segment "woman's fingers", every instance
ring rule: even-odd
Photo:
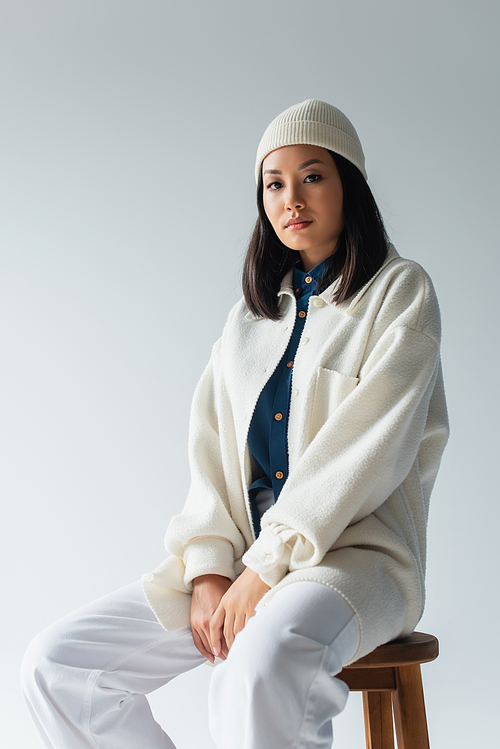
[[[222,578],[222,582],[218,577],[217,595],[213,595],[212,584],[211,580],[206,580],[202,577],[197,579],[193,597],[193,610],[201,609],[204,615],[202,619],[203,625],[197,628],[206,650],[212,655],[226,658],[237,634],[245,627],[247,622],[255,613],[255,606],[262,596],[269,588],[252,570],[246,569],[242,574],[232,585],[228,579]],[[204,604],[204,595],[208,591],[210,604],[216,603],[216,608],[210,616],[210,607]],[[226,591],[221,595],[222,588]]]
[[[225,610],[220,604],[212,616],[210,624],[210,630],[209,634],[210,640],[211,651],[215,656],[219,656],[222,652],[224,643],[223,630],[225,619]]]
[[[231,581],[227,578],[219,575],[206,574],[193,579],[193,592],[191,604],[191,625],[195,644],[199,651],[213,662],[214,657],[211,628],[211,622],[216,613],[220,602],[224,594],[231,585]],[[222,644],[220,633],[214,627],[215,643],[216,651],[220,652]],[[222,629],[223,615],[218,630]]]
[[[234,636],[235,634],[234,629],[234,625],[235,617],[233,611],[226,611],[226,615],[224,620],[223,635],[227,645],[228,651],[230,650],[234,641]]]
[[[192,627],[192,631],[193,641],[196,647],[202,655],[213,663],[214,661],[214,655],[208,648],[208,642],[206,638],[201,636],[205,633],[201,633],[196,629]]]

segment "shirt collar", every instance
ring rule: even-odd
[[[327,267],[328,262],[328,258],[323,261],[307,272],[302,269],[302,263],[300,260],[293,269],[292,283],[295,294],[301,294],[305,292],[312,293],[316,288],[319,282],[323,276]]]

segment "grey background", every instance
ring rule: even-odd
[[[11,749],[36,749],[39,745],[18,690],[18,665],[25,647],[38,630],[62,614],[138,577],[161,561],[163,532],[171,515],[182,507],[188,484],[186,440],[191,395],[231,305],[238,299],[241,263],[255,217],[254,152],[266,124],[284,108],[312,96],[340,107],[356,125],[366,153],[369,179],[399,253],[419,261],[433,277],[442,308],[444,334],[443,355],[452,433],[433,498],[429,532],[428,603],[420,628],[441,639],[441,657],[423,669],[433,747],[491,746],[496,735],[498,582],[497,400],[498,158],[498,4],[484,0],[391,1],[257,0],[172,3],[158,0],[2,0],[0,7],[1,166],[0,173],[0,292],[1,628],[0,744]],[[181,749],[210,746],[205,705],[210,669],[203,667],[153,696],[154,711]],[[355,694],[336,725],[337,747],[364,747],[360,700]]]

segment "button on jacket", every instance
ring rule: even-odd
[[[252,480],[248,430],[259,396],[287,349],[297,313],[291,270],[284,278],[278,295],[282,316],[277,322],[253,316],[242,299],[232,310],[196,390],[191,411],[189,449],[192,482],[183,512],[171,519],[165,541],[171,556],[144,579],[145,596],[166,630],[189,624],[191,580],[201,574],[216,573],[234,579],[247,565],[272,587],[257,606],[264,606],[280,588],[299,580],[315,580],[339,591],[355,610],[362,637],[354,661],[382,643],[413,630],[423,611],[427,513],[430,494],[449,432],[439,356],[440,320],[437,300],[429,277],[417,263],[401,258],[392,246],[382,267],[355,296],[338,305],[331,302],[334,284],[317,296],[319,306],[310,305],[292,369],[292,395],[288,417],[289,471],[278,501],[262,515],[260,536],[255,539],[248,490]]]

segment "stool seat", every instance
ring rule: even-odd
[[[429,662],[436,659],[439,653],[439,645],[436,636],[419,632],[414,632],[408,636],[396,639],[380,646],[370,653],[346,668],[350,669],[389,666]]]
[[[396,639],[381,646],[349,666],[345,667],[337,677],[345,682],[351,691],[362,691],[365,722],[365,729],[367,749],[394,749],[393,712],[398,749],[430,749],[421,674],[420,664],[434,660],[439,655],[439,646],[437,638],[430,634],[414,632],[408,636]]]

